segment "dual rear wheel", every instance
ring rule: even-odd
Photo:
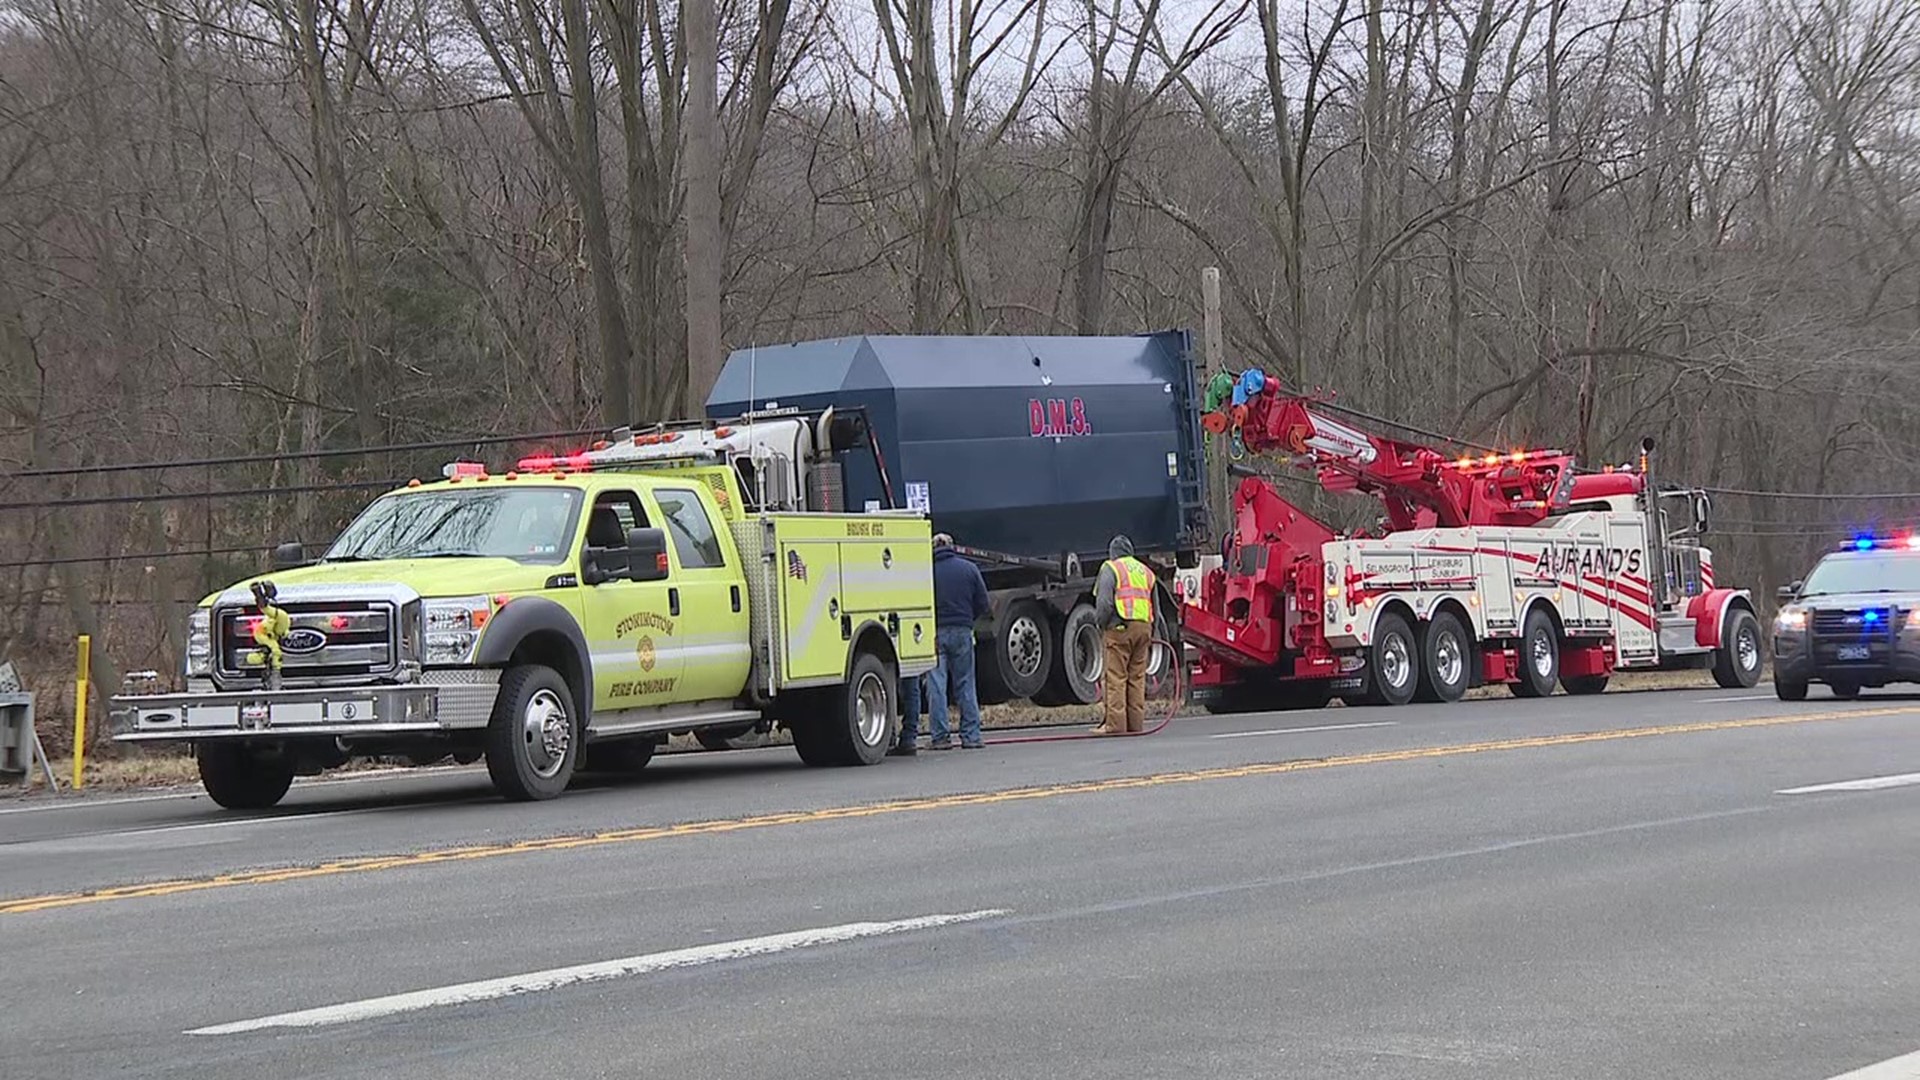
[[[1463,697],[1470,683],[1472,649],[1464,624],[1451,611],[1441,610],[1416,630],[1403,615],[1391,611],[1380,618],[1368,656],[1371,685],[1368,700],[1375,704],[1402,705],[1416,700],[1426,702],[1453,702]]]

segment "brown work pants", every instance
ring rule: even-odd
[[[1151,649],[1151,628],[1147,622],[1126,622],[1105,631],[1104,692],[1103,729],[1109,732],[1140,732],[1144,730],[1145,712],[1145,687]]]

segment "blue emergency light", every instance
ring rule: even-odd
[[[1839,550],[1849,550],[1863,552],[1888,549],[1905,549],[1920,552],[1920,531],[1901,536],[1889,537],[1876,536],[1870,533],[1859,534],[1839,545]]]

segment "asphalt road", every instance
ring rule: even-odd
[[[550,804],[506,806],[473,770],[301,784],[275,813],[233,816],[192,795],[0,807],[0,1077],[513,1077],[1002,1077],[1831,1078],[1920,1048],[1920,786],[1893,779],[1855,790],[1783,791],[1920,772],[1920,697],[1784,704],[1755,692],[1681,691],[1182,720],[1152,738],[1031,744],[931,755],[862,770],[808,771],[783,748],[664,758],[634,781],[583,787]]]

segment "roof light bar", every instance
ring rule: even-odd
[[[1920,531],[1899,536],[1881,536],[1870,533],[1860,533],[1838,545],[1838,549],[1844,551],[1870,551],[1895,548],[1920,551]]]

